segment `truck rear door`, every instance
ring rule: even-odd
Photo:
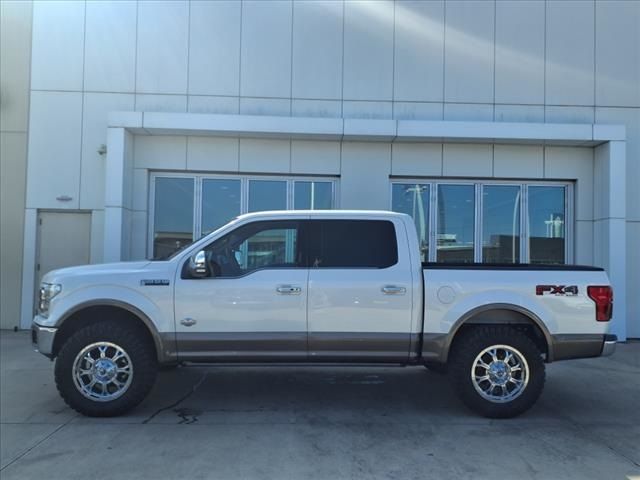
[[[398,219],[332,219],[312,220],[309,251],[308,314],[308,337],[309,359],[323,361],[376,361],[399,362],[406,361],[408,356],[412,315],[412,289],[411,267],[404,225]],[[402,239],[400,246],[397,239]]]

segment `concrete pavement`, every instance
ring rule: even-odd
[[[481,418],[469,412],[450,391],[445,378],[421,368],[365,367],[194,367],[162,372],[150,397],[130,415],[111,419],[90,419],[77,415],[62,402],[53,383],[52,363],[31,350],[27,333],[0,333],[0,475],[1,479],[82,479],[112,476],[121,479],[252,479],[339,479],[343,478],[454,479],[623,479],[640,473],[640,342],[620,345],[614,357],[563,362],[548,366],[547,385],[540,401],[530,412],[516,419],[498,421]]]

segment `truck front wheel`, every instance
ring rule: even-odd
[[[89,325],[79,330],[69,337],[62,347],[57,357],[55,367],[55,379],[57,387],[64,401],[73,409],[84,415],[102,417],[121,415],[139,404],[147,395],[155,383],[157,365],[154,350],[136,328],[126,326],[119,322],[105,321]]]
[[[543,389],[545,378],[545,365],[540,351],[533,341],[524,333],[506,326],[480,326],[471,328],[455,341],[450,356],[449,373],[452,384],[464,403],[472,410],[486,417],[493,418],[508,418],[516,416],[528,410],[538,399]]]

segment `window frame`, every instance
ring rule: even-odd
[[[154,246],[156,178],[190,178],[194,181],[193,228],[192,242],[202,238],[202,190],[203,180],[214,180],[223,179],[240,181],[240,215],[248,213],[249,199],[249,181],[256,180],[286,181],[286,210],[294,211],[295,191],[295,182],[301,181],[312,182],[323,182],[331,184],[331,197],[332,209],[338,209],[339,189],[339,177],[304,175],[297,176],[292,175],[248,174],[238,174],[156,171],[150,171],[149,176],[147,231],[146,258],[153,258]]]
[[[393,184],[406,184],[429,185],[430,193],[428,247],[429,254],[427,262],[437,263],[437,219],[438,185],[473,185],[475,202],[474,209],[474,263],[483,263],[482,255],[483,215],[483,190],[485,186],[501,185],[521,187],[520,209],[520,237],[519,241],[520,253],[520,260],[518,264],[528,264],[530,260],[529,243],[528,186],[564,188],[565,233],[565,264],[570,264],[574,262],[574,251],[575,185],[573,181],[554,180],[516,179],[518,180],[498,179],[439,178],[427,177],[391,177],[389,187],[389,198],[390,210],[393,211]]]

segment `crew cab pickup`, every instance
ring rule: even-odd
[[[474,411],[488,417],[514,417],[533,405],[543,390],[546,363],[566,359],[610,355],[615,349],[616,337],[607,333],[612,311],[612,292],[607,275],[601,268],[579,266],[460,264],[423,263],[413,218],[399,213],[367,211],[289,211],[253,213],[241,216],[163,260],[131,262],[66,268],[47,273],[40,288],[39,308],[33,322],[32,339],[38,351],[55,361],[55,384],[68,405],[87,416],[119,415],[141,402],[155,383],[157,368],[202,363],[378,363],[420,366],[447,373],[463,402]]]

